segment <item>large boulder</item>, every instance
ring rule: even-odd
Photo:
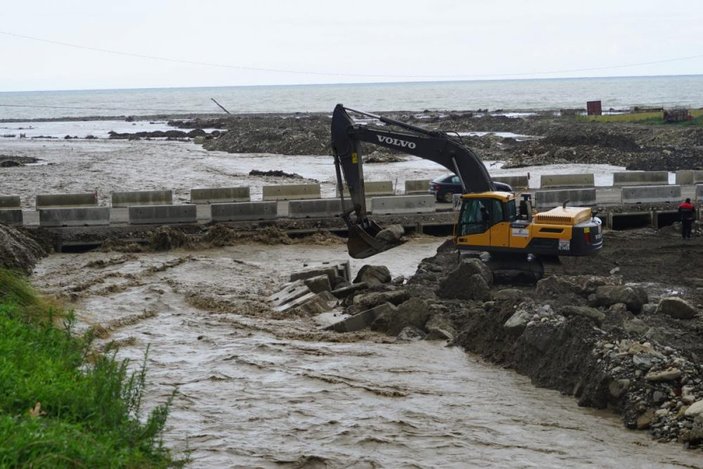
[[[486,300],[490,299],[490,286],[493,280],[492,272],[480,259],[470,259],[465,259],[442,280],[440,282],[436,294],[442,298],[451,298],[473,300]]]
[[[30,274],[39,259],[47,255],[47,253],[43,247],[33,239],[27,235],[24,230],[11,227],[6,225],[0,224],[0,268],[4,268],[12,270],[16,270],[26,274]]]
[[[661,299],[655,312],[657,314],[664,314],[677,319],[694,319],[698,314],[697,309],[685,300],[677,297],[667,297]]]
[[[387,333],[390,335],[397,335],[406,327],[411,326],[423,330],[430,316],[430,310],[427,304],[420,298],[413,297],[402,303],[397,308],[388,318],[388,326]]]
[[[597,287],[595,292],[589,299],[594,306],[602,306],[609,307],[618,303],[622,303],[626,305],[628,310],[636,314],[641,312],[643,305],[648,302],[648,296],[646,292],[642,287],[626,285],[606,285]]]
[[[352,283],[359,283],[364,282],[370,287],[376,286],[389,283],[392,278],[388,267],[383,266],[363,265]]]

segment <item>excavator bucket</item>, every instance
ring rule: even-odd
[[[391,236],[377,235],[384,230],[372,221],[367,221],[366,225],[356,224],[349,224],[347,248],[350,256],[356,259],[362,259],[373,256],[404,243],[400,239],[396,239]]]

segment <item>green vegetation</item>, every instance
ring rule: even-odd
[[[76,337],[72,330],[73,318],[38,296],[25,280],[5,270],[0,270],[0,467],[60,468],[65,467],[101,467],[156,468],[176,465],[161,439],[170,403],[157,407],[142,421],[140,412],[145,378],[145,362],[136,373],[129,373],[127,361],[117,361],[113,351],[105,355],[93,355],[90,350],[91,336]]]
[[[660,125],[699,126],[703,126],[703,109],[693,109],[688,111],[694,119],[686,121],[667,124],[664,121],[662,111],[640,112],[594,116],[579,116],[578,119],[583,121],[594,122],[632,123],[656,125]]]

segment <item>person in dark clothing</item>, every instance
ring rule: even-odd
[[[691,235],[692,227],[695,216],[695,209],[691,202],[690,198],[686,198],[684,202],[679,205],[678,210],[681,219],[682,227],[682,239],[690,239]]]

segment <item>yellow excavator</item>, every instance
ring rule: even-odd
[[[484,164],[474,152],[463,144],[460,137],[424,128],[381,116],[348,108],[339,103],[334,109],[331,126],[332,146],[338,186],[341,195],[345,184],[349,191],[352,206],[341,215],[348,227],[348,252],[352,258],[367,258],[401,244],[400,237],[386,236],[382,227],[367,216],[362,155],[362,142],[393,149],[436,162],[459,176],[463,190],[459,212],[454,226],[453,241],[460,252],[489,253],[489,264],[494,270],[507,269],[529,272],[538,278],[542,276],[545,262],[553,263],[561,256],[588,256],[596,253],[603,247],[602,224],[589,207],[570,207],[565,201],[562,206],[539,213],[533,213],[530,194],[523,194],[519,202],[510,186],[492,180]],[[366,117],[363,122],[353,120],[348,113],[353,113]]]

